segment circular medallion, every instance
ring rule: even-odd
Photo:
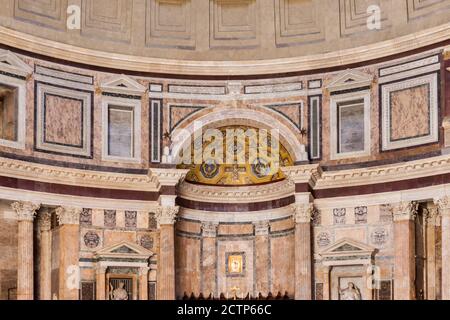
[[[256,159],[252,165],[252,172],[255,176],[259,178],[263,178],[267,176],[271,173],[271,170],[270,163],[264,159],[259,158],[257,159]]]
[[[219,167],[214,160],[209,160],[205,161],[201,166],[200,171],[204,178],[211,179],[215,177],[216,177],[219,171]]]
[[[90,231],[84,235],[84,242],[86,246],[87,247],[91,249],[97,248],[98,247],[100,242],[100,238],[97,233]]]

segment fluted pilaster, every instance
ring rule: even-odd
[[[158,277],[157,281],[158,287],[158,300],[175,300],[175,251],[174,226],[179,209],[177,206],[162,206],[157,211],[156,217],[160,234],[160,251],[158,265]]]
[[[34,300],[34,291],[33,287],[34,281],[33,268],[34,270],[33,260],[33,222],[37,211],[41,206],[38,204],[27,202],[14,202],[11,206],[17,215],[18,223],[18,263],[17,286],[17,300]]]
[[[308,203],[303,204],[294,204],[293,209],[295,224],[295,296],[296,300],[312,300],[312,267],[311,236],[311,223],[314,211],[313,205]]]

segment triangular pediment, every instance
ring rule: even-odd
[[[348,238],[345,238],[340,240],[334,244],[323,250],[321,254],[329,254],[352,253],[371,253],[376,249],[368,245],[352,239]]]
[[[145,87],[133,79],[125,75],[120,75],[109,79],[102,83],[101,86],[102,91],[107,92],[123,94],[133,94],[142,95],[146,91]]]
[[[154,255],[152,251],[148,250],[143,247],[131,242],[125,241],[106,247],[96,252],[96,257],[120,257],[125,256],[129,258],[148,258]]]
[[[340,74],[333,78],[327,88],[331,92],[340,91],[370,86],[373,80],[373,76],[363,72],[355,70],[348,70]]]
[[[2,71],[16,75],[23,76],[21,77],[26,77],[32,73],[33,69],[18,57],[18,56],[11,52],[6,50],[0,50],[0,71]]]

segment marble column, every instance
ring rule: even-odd
[[[98,266],[96,270],[96,300],[106,300],[106,272],[107,268],[102,266]]]
[[[33,249],[33,223],[36,213],[40,206],[30,202],[16,202],[11,205],[17,214],[18,224],[18,262],[17,285],[17,300],[34,300],[34,277],[33,273],[34,268]]]
[[[218,296],[218,292],[216,286],[216,239],[217,235],[218,223],[211,222],[207,222],[202,224],[202,250],[201,273],[202,278],[201,283],[201,291],[205,297],[211,295]]]
[[[313,211],[313,204],[295,204],[293,207],[294,211],[295,227],[295,300],[312,300],[312,264],[311,241],[311,223]]]
[[[52,300],[51,279],[51,251],[52,245],[51,222],[51,212],[47,210],[39,214],[39,228],[41,236],[40,261],[40,300]]]
[[[157,211],[156,216],[160,233],[160,250],[158,258],[158,280],[157,278],[158,296],[158,300],[175,300],[175,240],[174,227],[179,208],[176,206],[162,206]]]
[[[441,238],[442,244],[441,243],[442,257],[442,300],[450,300],[450,197],[446,196],[439,199],[436,199],[435,202],[438,207],[441,218],[441,229],[442,234]]]
[[[402,202],[393,206],[394,230],[394,256],[394,300],[415,300],[415,222],[415,218],[417,214],[418,204],[415,202]]]
[[[148,279],[149,267],[141,267],[139,270],[139,300],[143,300],[144,301],[148,300]]]
[[[439,212],[438,208],[434,207],[435,208],[428,208],[426,216],[426,280],[427,287],[426,294],[426,300],[436,300],[437,295],[440,291],[438,287],[437,276],[437,267],[436,265],[437,259],[436,241],[437,227],[440,226],[440,219]]]
[[[255,262],[256,274],[256,291],[253,295],[259,295],[260,292],[264,296],[268,295],[270,291],[269,275],[270,271],[269,269],[270,254],[269,242],[270,224],[268,221],[262,221],[254,223],[255,233],[255,248],[256,252],[255,256],[256,258]]]
[[[58,298],[61,300],[79,300],[79,287],[80,283],[79,272],[79,221],[82,208],[59,207],[56,210],[59,226],[58,233],[59,231],[59,293]]]

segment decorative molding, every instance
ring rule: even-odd
[[[322,265],[327,266],[352,265],[369,265],[373,263],[373,256],[375,253],[375,248],[364,243],[349,238],[345,238],[340,240],[332,245],[326,248],[319,253],[319,257],[321,258]]]
[[[236,76],[245,75],[279,74],[289,72],[296,72],[341,66],[347,65],[394,55],[448,40],[448,33],[450,29],[450,23],[446,23],[439,26],[423,30],[404,36],[363,46],[331,52],[298,57],[275,59],[236,61],[208,61],[178,60],[137,56],[87,49],[45,39],[0,26],[0,43],[35,53],[70,61],[109,68],[142,72],[172,74],[197,75],[211,75],[211,69],[214,74],[227,76],[231,74]]]
[[[148,89],[130,77],[123,74],[121,75],[115,76],[106,80],[99,85],[103,92],[106,92],[126,95],[136,95],[140,96],[144,94]]]
[[[450,172],[450,155],[435,157],[384,166],[371,167],[367,168],[323,172],[314,189],[325,189],[335,187],[345,187],[359,185],[364,185],[413,179],[423,177],[442,174]]]
[[[172,207],[164,206],[158,208],[155,216],[157,220],[158,228],[158,229],[163,225],[173,225],[175,224],[180,207],[174,206]]]
[[[270,222],[268,221],[260,221],[254,223],[255,236],[269,236],[270,232]]]
[[[287,179],[279,182],[262,185],[246,186],[229,188],[225,187],[210,186],[204,185],[197,185],[184,181],[179,185],[177,194],[181,198],[193,201],[213,203],[251,203],[263,201],[268,201],[277,199],[281,199],[294,194],[295,190],[295,185],[293,181]]]
[[[43,232],[50,231],[51,229],[51,217],[52,215],[50,209],[46,208],[48,209],[41,210],[38,217],[38,222],[40,231]]]
[[[14,202],[11,204],[11,208],[16,212],[18,221],[28,221],[33,222],[35,217],[36,217],[37,211],[40,207],[40,204],[38,204],[31,202],[19,201],[21,202]]]
[[[417,215],[418,205],[418,203],[413,201],[404,201],[393,206],[393,212],[394,222],[409,221],[414,221]]]
[[[310,224],[313,218],[315,209],[314,210],[314,206],[311,202],[311,204],[293,204],[292,207],[294,215],[294,219],[296,224]]]
[[[33,69],[16,55],[13,53],[7,50],[0,49],[0,71],[20,76],[26,78],[33,73]]]
[[[202,231],[202,236],[206,238],[215,238],[217,235],[218,228],[219,224],[218,223],[210,222],[203,222],[202,225],[201,229]]]
[[[345,91],[354,89],[370,87],[373,81],[373,76],[369,74],[356,70],[348,70],[344,72],[331,79],[329,84],[325,87],[331,92]]]
[[[323,173],[322,170],[318,164],[313,164],[311,165],[301,165],[290,167],[285,167],[281,168],[284,174],[288,176],[295,184],[307,183],[314,187],[317,182],[321,179]]]
[[[80,215],[82,211],[82,208],[68,207],[58,207],[56,210],[56,214],[58,221],[59,225],[79,225],[80,221]]]
[[[157,187],[164,186],[176,186],[179,182],[183,180],[189,170],[185,169],[167,169],[155,168],[151,168],[150,171],[152,176],[156,177],[157,181],[159,182],[159,186]]]
[[[434,199],[434,203],[437,207],[438,210],[438,214],[443,215],[449,216],[450,214],[450,196],[445,196],[443,197]]]
[[[37,164],[18,160],[13,160],[4,158],[0,158],[0,175],[2,176],[35,181],[77,186],[96,187],[118,189],[122,190],[124,188],[131,190],[142,191],[157,191],[159,188],[158,178],[152,174],[144,175],[126,174],[92,171],[76,169]]]

